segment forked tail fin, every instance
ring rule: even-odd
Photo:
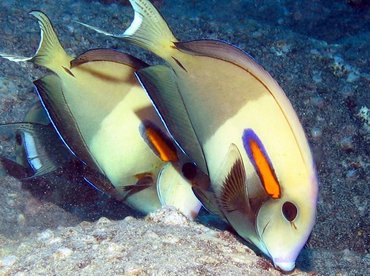
[[[48,17],[43,13],[39,11],[33,11],[29,14],[37,18],[41,32],[41,37],[40,41],[39,46],[34,56],[30,57],[25,57],[0,53],[0,57],[7,59],[11,61],[18,62],[30,61],[34,63],[45,67],[53,71],[58,71],[62,66],[69,68],[70,66],[69,64],[72,59],[65,51],[61,45],[58,38]]]
[[[79,22],[78,23],[102,34],[119,38],[123,38],[138,46],[148,50],[165,59],[170,56],[170,54],[172,47],[177,40],[164,19],[156,8],[147,0],[129,0],[135,12],[133,21],[127,30],[121,34],[113,34],[92,26]]]

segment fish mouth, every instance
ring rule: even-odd
[[[269,220],[264,227],[261,233],[261,239],[263,243],[265,251],[264,253],[271,259],[273,263],[275,268],[285,274],[285,273],[289,273],[294,270],[295,266],[295,262],[278,260],[280,259],[278,258],[273,258],[273,257],[270,253],[264,242],[263,236],[265,232],[265,231],[268,227],[268,226],[271,221],[272,220]]]
[[[271,221],[272,220],[269,220],[264,227],[260,235],[258,236],[260,236],[260,241],[262,242],[263,248],[260,248],[261,251],[268,257],[272,260],[273,260],[272,256],[269,251],[264,241],[263,237],[264,233],[268,226]],[[259,235],[258,231],[259,230],[256,231]]]
[[[289,273],[293,271],[295,267],[295,262],[279,262],[273,259],[273,261],[275,268],[283,272],[284,273]]]

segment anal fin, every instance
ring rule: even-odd
[[[112,196],[116,199],[121,199],[116,189],[107,177],[101,173],[87,166],[84,166],[83,175],[85,176],[83,176],[86,182],[87,182],[96,189],[102,192]]]

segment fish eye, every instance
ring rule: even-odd
[[[296,206],[292,203],[288,201],[287,201],[283,204],[282,208],[282,212],[284,216],[287,220],[291,222],[296,218],[297,214],[298,211]]]
[[[195,165],[196,164],[190,163],[185,163],[182,167],[182,173],[185,178],[189,180],[191,180],[195,178],[196,177],[197,169]]]
[[[22,138],[20,134],[18,132],[15,137],[16,143],[17,145],[21,146],[22,144]]]

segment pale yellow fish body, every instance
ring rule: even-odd
[[[119,189],[129,185],[134,185],[138,180],[135,175],[151,172],[153,179],[157,178],[158,173],[164,163],[148,146],[148,145],[140,134],[140,127],[143,120],[149,120],[158,126],[162,124],[145,93],[137,83],[133,73],[134,68],[117,63],[98,61],[80,65],[70,70],[74,77],[63,70],[56,72],[61,80],[65,97],[77,122],[86,122],[80,125],[80,129],[90,151],[102,173],[106,174],[109,179],[119,192],[124,192]],[[139,202],[135,204],[135,194],[127,199],[128,204],[141,211],[143,204]],[[153,187],[147,189],[151,196],[156,196],[156,188],[154,184]],[[160,202],[153,203],[151,211],[160,208]],[[111,98],[115,101],[106,101]]]
[[[229,222],[239,235],[255,244],[260,250],[272,259],[276,267],[285,271],[290,271],[294,268],[296,259],[308,238],[313,226],[316,214],[317,186],[316,172],[309,146],[302,127],[292,106],[282,90],[273,78],[260,66],[245,53],[235,47],[223,42],[206,40],[200,41],[180,42],[175,38],[164,19],[152,4],[146,0],[129,0],[135,12],[134,20],[126,31],[115,36],[91,26],[84,25],[104,34],[122,38],[136,45],[147,49],[165,60],[168,66],[160,65],[139,70],[137,74],[173,136],[184,150],[211,179],[211,188],[207,190],[196,189],[197,194],[205,205]]]
[[[205,57],[190,55],[175,50],[169,53],[178,60],[187,71],[182,70],[176,63],[169,60],[172,67],[176,73],[177,78],[180,87],[186,87],[186,91],[209,91],[209,93],[183,93],[184,100],[187,106],[191,106],[191,115],[194,128],[200,130],[197,134],[203,149],[209,172],[211,183],[215,183],[222,168],[223,157],[227,155],[231,143],[235,144],[240,151],[243,159],[246,173],[247,181],[259,182],[258,176],[254,167],[243,149],[242,132],[245,128],[253,129],[263,143],[273,166],[282,189],[282,195],[279,200],[271,201],[263,206],[268,212],[268,217],[281,217],[281,206],[285,201],[296,202],[300,204],[300,214],[295,220],[295,225],[304,229],[312,227],[315,217],[315,211],[311,207],[316,204],[317,183],[313,160],[301,125],[291,105],[276,82],[271,79],[267,79],[256,70],[250,74],[242,68],[221,60]],[[302,240],[303,245],[308,237],[301,237],[301,232],[297,231],[288,220],[282,220],[275,223],[271,223],[264,229],[265,237],[278,238],[273,232],[282,232],[291,239],[282,239],[280,244],[270,241],[265,243],[274,243],[277,249],[296,246],[288,242],[296,243],[298,239]],[[250,236],[250,241],[263,247],[257,237]],[[209,73],[216,74],[218,70],[223,78],[213,78]],[[283,258],[281,252],[270,252],[266,251],[263,253],[278,255]],[[249,196],[253,197],[253,190],[249,189]],[[260,182],[254,184],[260,186]],[[274,204],[277,208],[271,208]]]
[[[79,126],[90,150],[101,170],[109,174],[109,178],[115,186],[122,185],[122,180],[129,175],[152,171],[156,174],[164,162],[150,149],[140,134],[140,127],[143,120],[149,120],[160,127],[161,123],[149,100],[142,89],[137,83],[134,74],[134,68],[117,63],[98,61],[80,65],[70,70],[74,77],[62,70],[58,74],[64,88],[64,95],[76,120],[80,122],[87,121]],[[129,156],[140,157],[145,163]],[[112,102],[106,99],[115,99]]]
[[[31,61],[52,70],[56,75],[49,75],[35,82],[36,89],[58,131],[66,144],[87,166],[92,168],[86,178],[92,185],[101,180],[101,176],[95,174],[93,170],[98,170],[106,178],[98,188],[126,201],[130,206],[145,213],[153,211],[170,202],[191,218],[195,217],[201,206],[191,190],[192,183],[182,176],[181,168],[176,165],[178,154],[167,136],[164,126],[145,93],[135,78],[134,72],[146,64],[128,55],[111,50],[98,49],[88,51],[75,59],[67,54],[62,47],[48,18],[42,12],[31,12],[39,21],[42,39],[34,58],[24,58],[4,54],[0,56],[15,61]],[[180,194],[170,186],[181,186]]]
[[[242,149],[241,130],[247,127],[254,130],[262,141],[277,172],[282,173],[278,178],[286,179],[286,185],[294,184],[294,186],[285,188],[287,192],[300,188],[293,183],[301,183],[301,179],[310,179],[314,174],[312,157],[301,125],[291,105],[276,82],[269,80],[270,89],[271,93],[266,92],[265,81],[258,76],[248,73],[242,68],[227,62],[206,57],[190,55],[175,50],[169,54],[176,58],[185,67],[188,72],[184,72],[175,62],[170,62],[178,77],[179,86],[186,87],[187,91],[209,91],[209,93],[183,93],[187,105],[192,106],[191,116],[194,118],[195,128],[200,129],[198,137],[203,146],[205,156],[209,168],[220,168],[221,160],[217,157],[226,155],[231,142],[235,144]],[[242,154],[246,170],[251,177],[256,174],[247,156]],[[222,78],[216,80],[209,76],[209,71],[216,75],[218,67]],[[209,171],[211,179],[215,179],[217,175],[217,169]],[[285,171],[285,167],[296,168],[295,173]],[[202,120],[195,120],[195,118],[202,118]],[[296,191],[300,195],[300,190]]]

